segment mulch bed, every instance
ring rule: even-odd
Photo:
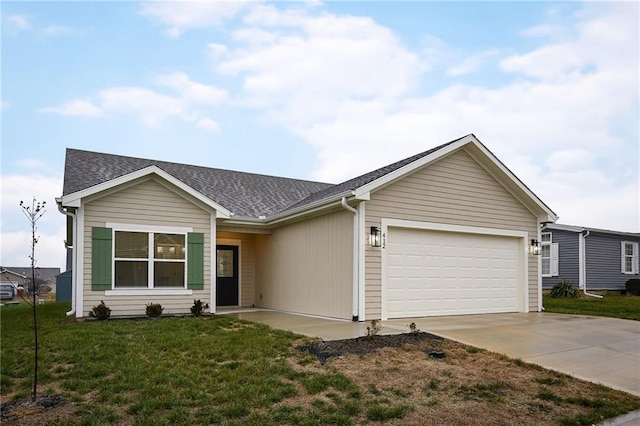
[[[51,410],[66,403],[66,399],[59,395],[38,395],[34,401],[31,396],[25,397],[10,401],[0,405],[0,422],[4,423],[13,421],[20,417],[24,412],[42,411]]]
[[[425,332],[414,332],[408,333],[389,335],[364,336],[352,339],[348,339],[329,341],[317,341],[297,347],[298,351],[307,352],[317,357],[323,365],[327,360],[333,357],[339,357],[345,353],[360,355],[371,353],[381,348],[390,347],[401,347],[407,345],[415,345],[427,342],[434,348],[439,348],[444,339],[441,337]]]

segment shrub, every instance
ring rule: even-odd
[[[209,308],[209,304],[198,299],[199,300],[194,300],[194,304],[193,305],[190,309],[191,309],[191,314],[194,316],[201,316],[204,310],[208,310]]]
[[[369,338],[373,338],[378,335],[381,330],[381,327],[378,320],[372,320],[370,324],[372,325],[368,326],[367,325],[367,330],[366,337]]]
[[[111,314],[111,309],[107,307],[103,300],[99,305],[93,307],[91,311],[89,312],[89,316],[95,318],[99,320],[105,320],[109,318]]]
[[[164,309],[161,305],[161,304],[150,303],[146,305],[146,315],[150,317],[155,318],[161,317],[162,313]]]
[[[626,293],[629,295],[640,296],[640,279],[635,278],[633,279],[629,279],[625,284],[626,289]]]
[[[550,297],[555,298],[565,299],[576,298],[578,294],[577,289],[573,287],[571,282],[567,280],[563,279],[555,285],[552,289],[550,293]]]

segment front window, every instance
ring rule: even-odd
[[[115,231],[114,267],[115,277],[114,284],[115,288],[185,288],[185,234],[178,234],[145,232]]]

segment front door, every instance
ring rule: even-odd
[[[217,306],[235,306],[239,305],[238,246],[224,245],[217,245],[216,262],[216,301]]]

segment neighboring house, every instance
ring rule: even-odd
[[[55,298],[56,302],[70,302],[72,299],[72,271],[68,270],[60,274],[56,277],[56,287]]]
[[[24,268],[12,268],[0,267],[0,283],[5,284],[11,284],[16,288],[20,286],[26,287],[26,284],[31,282],[23,273],[15,270]]]
[[[2,267],[0,275],[2,282],[11,281],[19,286],[23,286],[27,291],[31,292],[31,276],[32,274],[31,267]],[[60,274],[60,268],[44,267],[35,267],[35,279],[39,290],[49,288],[51,293],[55,293],[56,285],[56,276]]]
[[[540,257],[528,254],[532,240],[540,240],[540,224],[556,221],[556,215],[473,135],[469,135],[336,185],[67,149],[63,195],[57,199],[60,211],[72,218],[68,241],[73,244],[72,310],[67,314],[84,317],[103,300],[115,316],[144,315],[146,303],[161,303],[167,314],[187,314],[195,299],[207,301],[214,313],[225,307],[257,307],[320,316],[358,320],[483,313],[541,311]]]
[[[630,233],[575,226],[556,224],[549,224],[543,228],[541,236],[541,269],[543,288],[550,289],[562,279],[570,280],[577,288],[591,290],[625,290],[625,282],[632,278],[640,278],[639,248],[640,240],[640,233]]]

